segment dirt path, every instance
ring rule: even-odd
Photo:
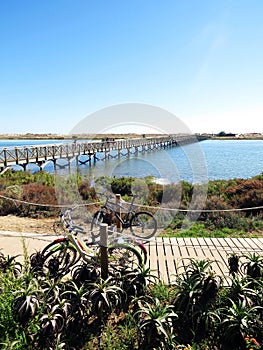
[[[53,224],[56,218],[35,219],[23,217],[19,217],[11,215],[6,215],[8,216],[0,216],[0,231],[7,231],[23,233],[37,233],[54,234],[53,228]]]

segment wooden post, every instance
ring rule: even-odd
[[[100,244],[101,264],[101,277],[104,281],[105,280],[108,278],[108,226],[106,223],[102,223],[100,226]]]
[[[121,217],[121,206],[120,208],[121,202],[121,196],[120,194],[116,194],[116,198],[117,210],[118,215]],[[122,230],[122,225],[121,221],[117,219],[117,232],[121,232]]]
[[[4,165],[5,167],[9,165],[6,163],[8,163],[7,160],[7,152],[6,147],[3,151],[4,155]],[[16,164],[18,164],[18,158],[16,155]]]

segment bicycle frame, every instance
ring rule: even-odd
[[[93,250],[88,248],[87,243],[82,240],[81,241],[78,237],[73,234],[70,234],[65,237],[61,237],[54,240],[53,243],[58,243],[69,242],[70,245],[75,248],[80,255],[81,258],[86,262],[87,262],[90,260],[95,260],[96,256],[96,255]],[[90,243],[90,245],[92,244],[94,243]]]
[[[121,213],[121,209],[123,209],[123,207],[122,205],[118,203],[114,203],[109,201],[110,197],[107,196],[106,198],[106,202],[104,206],[101,208],[104,209],[109,210],[117,219],[121,224],[122,224],[123,228],[128,228],[130,223],[131,217],[135,215],[135,211],[132,209],[134,204],[135,197],[134,195],[128,209],[127,210],[127,214],[126,212],[123,219],[122,215],[118,213]],[[114,206],[119,208],[119,211],[112,208],[114,207]]]
[[[90,260],[96,260],[97,255],[95,254],[93,249],[89,248],[89,246],[99,245],[94,241],[87,242],[82,240],[78,237],[78,233],[86,233],[82,227],[75,225],[70,216],[70,212],[75,209],[73,207],[72,209],[68,209],[65,213],[60,215],[63,224],[66,228],[69,233],[65,239],[65,237],[60,239],[60,242],[64,240],[68,240],[72,246],[76,248],[82,259],[87,262]],[[145,263],[147,259],[147,250],[145,246],[140,242],[135,239],[131,239],[126,244],[133,244],[137,245],[143,253]],[[124,242],[119,242],[119,239],[122,240],[122,236],[117,237],[111,241],[110,246],[118,244],[125,244]],[[129,207],[127,214],[128,215],[135,212],[130,210],[132,207],[134,198]],[[128,216],[127,217],[127,223],[129,223]],[[120,217],[117,212],[115,213]],[[125,224],[123,220],[121,221]]]
[[[57,278],[67,274],[70,270],[80,259],[84,262],[97,268],[101,268],[102,272],[105,266],[109,266],[112,274],[124,269],[131,268],[136,268],[145,264],[147,260],[147,251],[143,244],[132,240],[129,242],[120,242],[121,237],[115,237],[108,247],[108,254],[107,265],[104,264],[100,253],[102,248],[98,242],[92,241],[88,242],[84,239],[77,237],[79,233],[85,234],[87,232],[80,226],[75,225],[70,215],[72,209],[68,209],[65,213],[60,215],[63,227],[67,229],[67,234],[59,237],[47,245],[32,261],[33,263],[32,268],[41,273],[49,273],[52,278]]]
[[[68,238],[69,242],[76,248],[81,257],[84,261],[88,262],[88,260],[94,260],[96,257],[96,255],[93,250],[88,248],[87,243],[82,240],[80,240],[77,236],[73,234],[69,234],[67,238]],[[93,245],[93,243],[90,243],[90,245]]]

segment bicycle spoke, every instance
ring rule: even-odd
[[[127,268],[134,269],[142,265],[143,259],[139,252],[132,246],[127,244],[116,244],[116,245],[109,247],[109,266],[115,270],[121,271],[122,270]]]
[[[138,237],[139,238],[147,239],[153,237],[157,230],[157,222],[153,215],[151,213],[147,212],[139,212],[135,214],[131,221],[130,228],[130,229],[134,236]]]

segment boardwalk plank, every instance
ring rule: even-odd
[[[198,243],[202,249],[202,253],[203,255],[199,257],[203,260],[206,259],[210,260],[214,262],[216,261],[216,258],[213,245],[211,243],[211,239],[203,238],[198,238]],[[222,273],[216,263],[214,263],[213,266],[214,271],[217,273]],[[196,239],[193,239],[193,243],[195,240]]]
[[[211,239],[214,246],[214,249],[216,253],[216,260],[218,261],[217,265],[218,265],[220,272],[221,270],[222,275],[225,275],[229,273],[228,261],[229,255],[228,251],[229,251],[228,245],[225,238],[213,238]]]
[[[255,240],[248,238],[243,238],[244,244],[246,244],[249,248],[250,253],[254,253],[257,254],[262,253],[262,250],[258,245]]]
[[[170,284],[174,280],[175,276],[177,273],[177,268],[174,254],[173,249],[173,244],[169,238],[164,238],[163,240],[165,248],[166,260],[167,281]]]
[[[158,261],[157,246],[157,242],[158,241],[154,240],[150,242],[148,246],[149,262],[149,266],[153,275],[156,275],[158,278],[159,276],[159,268]]]
[[[178,258],[178,272],[181,273],[185,268],[188,265],[189,261],[189,254],[186,243],[185,242],[184,238],[179,238],[177,239],[178,245],[178,247],[180,255]]]
[[[159,240],[157,244],[158,252],[158,258],[159,278],[163,280],[165,283],[169,283],[168,273],[167,268],[166,257],[166,253],[164,241],[162,238],[161,240]]]
[[[182,241],[177,238],[170,238],[171,245],[171,249],[173,253],[174,257],[175,269],[175,274],[178,274],[180,271],[180,267],[182,264],[182,251],[180,246],[181,242]],[[174,280],[174,275],[173,278]]]

